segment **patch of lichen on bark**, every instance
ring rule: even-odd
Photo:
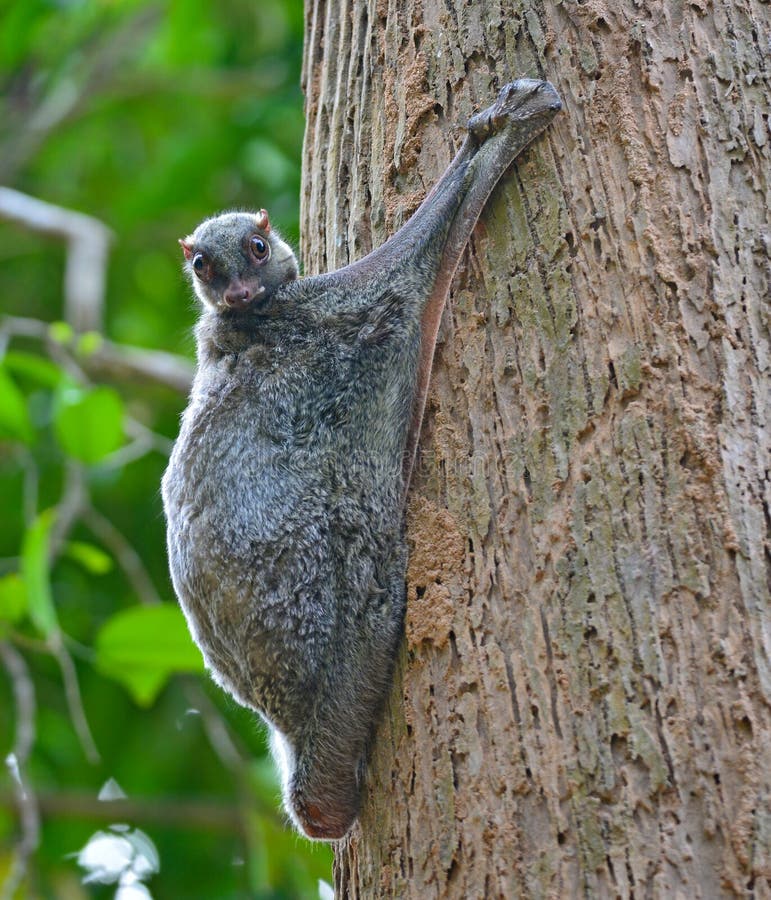
[[[578,787],[574,790],[571,800],[574,821],[580,825],[577,835],[578,850],[582,861],[582,869],[584,873],[594,873],[600,869],[605,857],[606,851],[605,842],[602,834],[601,819],[599,815],[600,801],[596,796],[592,796],[584,789]]]

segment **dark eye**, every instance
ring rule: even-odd
[[[196,275],[202,280],[207,280],[209,276],[210,270],[209,264],[204,255],[199,252],[194,255],[191,264]]]
[[[270,254],[270,244],[260,236],[256,235],[251,238],[250,243],[251,251],[258,262],[263,262],[267,260]]]

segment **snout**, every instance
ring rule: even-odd
[[[223,296],[223,299],[226,306],[232,309],[243,309],[247,307],[252,299],[251,293],[249,289],[246,285],[239,283],[229,285]]]
[[[229,309],[238,310],[244,310],[256,299],[264,294],[264,288],[260,287],[256,288],[250,286],[240,281],[236,281],[230,283],[223,295],[223,302]]]

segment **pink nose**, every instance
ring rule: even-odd
[[[234,309],[243,309],[249,304],[251,297],[248,288],[240,284],[229,286],[224,295],[224,301],[227,306]]]

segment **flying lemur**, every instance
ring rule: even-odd
[[[549,82],[522,79],[505,86],[492,106],[471,118],[463,146],[436,186],[402,229],[365,258],[332,273],[300,278],[294,254],[271,227],[266,212],[229,212],[204,221],[182,244],[187,272],[203,308],[196,329],[198,365],[190,398],[162,485],[172,582],[194,637],[215,680],[240,703],[256,711],[270,727],[272,750],[280,770],[285,807],[295,824],[307,837],[330,840],[344,837],[357,817],[368,746],[389,685],[404,622],[406,555],[404,509],[440,318],[459,258],[489,194],[517,154],[548,125],[562,105]]]

